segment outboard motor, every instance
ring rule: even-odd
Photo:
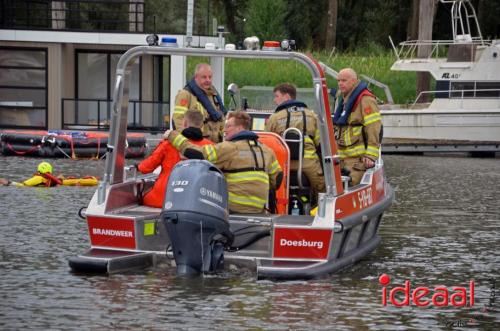
[[[171,242],[177,267],[177,275],[196,275],[202,272],[215,271],[223,266],[223,256],[224,246],[231,244],[234,237],[229,228],[228,217],[228,196],[226,180],[222,172],[210,162],[203,160],[188,160],[177,163],[170,175],[163,208],[160,217],[165,226]]]

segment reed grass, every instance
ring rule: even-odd
[[[392,52],[376,50],[371,54],[365,50],[355,52],[343,53],[314,52],[312,56],[337,71],[347,67],[353,68],[358,74],[363,74],[373,78],[389,86],[394,99],[395,103],[410,103],[415,99],[416,83],[416,72],[391,71],[390,68],[396,59]],[[241,87],[250,85],[255,86],[274,86],[283,82],[289,82],[294,84],[298,87],[312,87],[311,75],[303,65],[295,61],[257,59],[259,60],[237,59],[225,59],[225,84],[234,83]],[[200,62],[207,62],[207,58],[190,58],[188,62],[188,77],[193,75],[195,65]],[[372,86],[373,91],[380,99],[387,101],[382,89]],[[329,87],[337,87],[336,81],[328,75],[327,82]]]

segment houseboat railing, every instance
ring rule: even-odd
[[[63,98],[61,107],[62,111],[62,129],[84,129],[109,130],[111,119],[112,100],[104,99],[92,99],[80,98],[76,99],[68,98]],[[136,100],[129,100],[129,112],[127,120],[127,126],[128,130],[154,131],[163,131],[169,128],[170,106],[169,102],[160,102]]]

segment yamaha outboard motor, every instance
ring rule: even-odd
[[[224,246],[232,244],[233,236],[229,229],[228,216],[228,196],[226,180],[222,172],[210,162],[203,160],[188,160],[177,163],[170,175],[162,212],[160,217],[166,227],[172,246],[177,267],[177,275],[196,275],[202,272],[214,271],[223,267],[223,256]]]

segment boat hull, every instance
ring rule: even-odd
[[[226,269],[247,269],[256,273],[257,278],[278,279],[305,279],[322,277],[352,265],[372,252],[380,242],[378,231],[384,211],[388,209],[394,198],[394,193],[391,187],[385,180],[382,167],[376,171],[368,171],[361,184],[351,188],[340,197],[327,197],[325,218],[311,216],[243,214],[230,215],[229,222],[231,231],[235,236],[234,243],[224,252]],[[114,273],[132,269],[151,267],[167,255],[170,246],[170,240],[164,225],[160,220],[161,209],[137,205],[111,212],[98,206],[96,193],[89,205],[86,215],[91,247],[89,251],[69,260],[70,267],[77,272],[102,273]],[[108,207],[133,201],[134,189],[142,180],[136,182],[130,181],[113,187],[107,192],[108,196],[119,197],[124,201],[116,201],[114,197],[107,199]]]

